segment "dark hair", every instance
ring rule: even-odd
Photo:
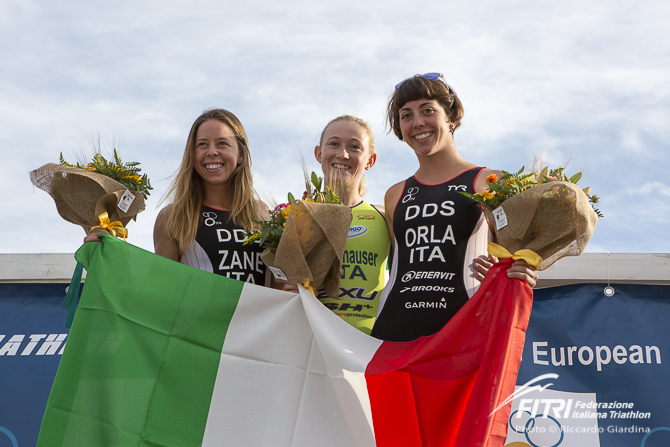
[[[413,101],[422,99],[435,100],[441,105],[447,116],[454,125],[454,130],[458,128],[464,113],[463,107],[454,90],[439,79],[431,79],[425,78],[420,75],[417,75],[404,81],[395,91],[391,97],[387,110],[387,118],[389,126],[400,140],[403,140],[400,127],[399,116],[399,110],[407,103]]]

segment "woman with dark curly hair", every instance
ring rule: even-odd
[[[392,186],[385,195],[386,220],[391,238],[393,258],[389,282],[381,298],[378,316],[371,335],[384,340],[397,341],[409,341],[438,332],[477,290],[484,275],[495,259],[487,255],[487,243],[494,239],[480,205],[458,192],[476,193],[487,190],[486,178],[493,175],[499,176],[502,172],[476,166],[461,157],[454,142],[454,132],[461,124],[464,106],[440,73],[428,73],[407,79],[398,84],[388,106],[387,113],[388,122],[395,135],[410,146],[418,158],[419,168],[412,177]],[[509,277],[521,279],[534,286],[537,278],[536,270],[524,261],[516,261],[507,273]]]

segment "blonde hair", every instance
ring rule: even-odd
[[[195,241],[200,211],[204,196],[202,180],[195,168],[195,146],[197,132],[200,126],[208,120],[218,120],[230,128],[235,136],[239,151],[240,163],[231,175],[232,185],[232,204],[229,214],[229,220],[243,228],[247,231],[251,231],[255,225],[251,219],[260,219],[258,207],[256,203],[257,195],[253,187],[251,169],[251,160],[246,133],[239,119],[232,113],[224,109],[209,109],[196,119],[190,130],[181,164],[177,171],[174,179],[165,195],[171,198],[171,207],[168,221],[166,227],[168,235],[177,242],[181,254]]]
[[[326,125],[321,134],[319,142],[320,148],[323,144],[323,140],[326,134],[327,129],[334,123],[342,121],[346,121],[355,123],[361,126],[365,131],[368,137],[369,154],[371,155],[375,153],[375,147],[374,136],[369,124],[360,118],[349,115],[342,115],[332,120]],[[364,173],[359,184],[358,192],[362,197],[367,189],[367,182]]]

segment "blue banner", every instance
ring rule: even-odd
[[[67,284],[21,283],[0,284],[0,385],[0,447],[32,447],[36,444],[42,417],[55,375],[69,331],[64,328],[67,311],[61,308]]]
[[[506,447],[667,447],[670,443],[670,410],[666,403],[670,393],[670,286],[614,285],[615,293],[611,298],[603,294],[604,285],[587,284],[536,290],[526,341],[511,412]],[[66,311],[61,308],[66,284],[0,284],[0,447],[26,447],[35,445],[43,413],[68,332],[64,327]]]
[[[614,285],[615,293],[610,298],[604,294],[605,285],[587,284],[536,290],[508,428],[507,446],[518,447],[666,447],[670,445],[670,410],[667,402],[670,395],[670,286]]]

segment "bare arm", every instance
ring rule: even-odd
[[[155,223],[153,236],[155,253],[166,258],[179,262],[180,255],[177,241],[168,236],[167,229],[167,225],[170,215],[170,206],[167,206],[160,211]]]
[[[402,193],[404,182],[400,182],[388,189],[385,195],[384,204],[384,213],[391,244],[391,256],[395,251],[395,240],[393,230],[393,214],[396,205]]]
[[[381,213],[382,217],[386,218],[385,217],[385,206],[380,204],[375,204],[374,207],[375,208]]]

